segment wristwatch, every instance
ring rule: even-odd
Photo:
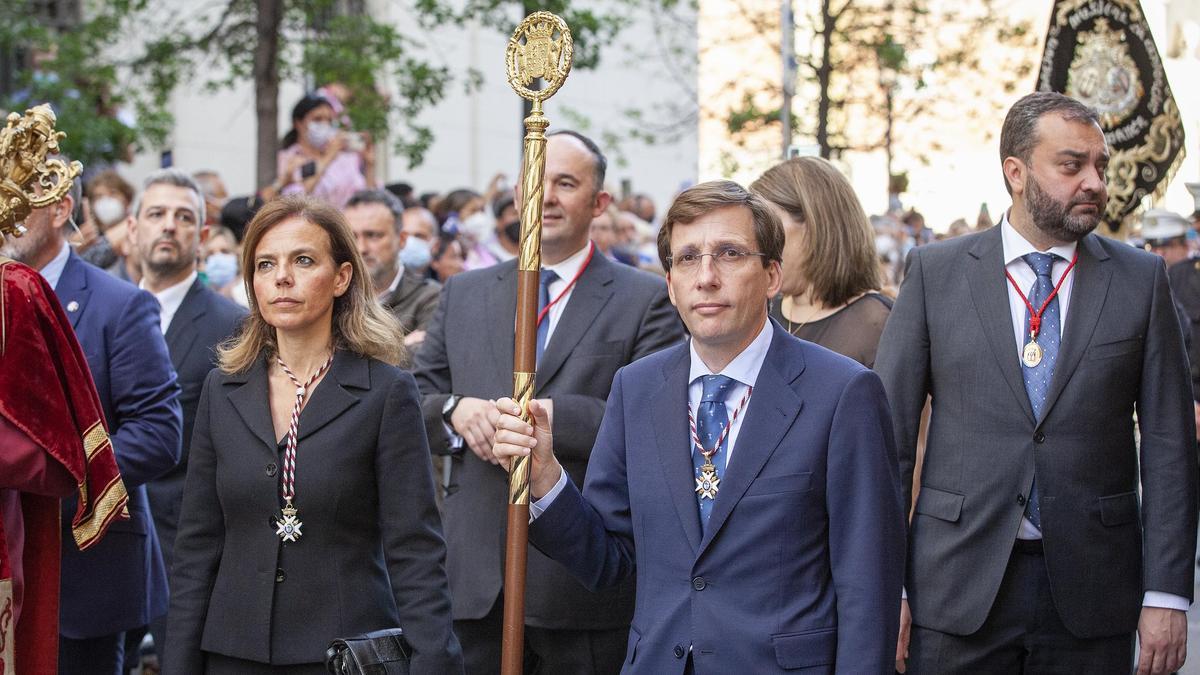
[[[445,423],[449,426],[452,414],[463,397],[462,395],[452,394],[446,399],[442,409],[442,416]]]

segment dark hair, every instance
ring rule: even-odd
[[[443,258],[447,251],[449,246],[455,243],[460,243],[458,236],[452,233],[440,232],[437,235],[437,244],[433,251],[432,258],[433,261],[439,261]]]
[[[763,256],[763,266],[767,268],[772,260],[782,264],[782,254],[785,238],[781,222],[769,206],[765,198],[750,192],[735,182],[727,180],[716,180],[698,184],[684,191],[678,195],[668,211],[663,225],[659,231],[657,239],[658,254],[664,270],[670,271],[670,238],[675,224],[688,224],[705,215],[721,208],[732,206],[740,206],[749,210],[752,216],[756,242]]]
[[[607,164],[607,159],[598,146],[592,139],[574,130],[560,130],[547,134],[547,138],[562,135],[573,137],[581,142],[593,157],[594,163],[594,190],[597,192],[603,189],[606,174]]]
[[[125,200],[127,204],[132,203],[135,195],[134,187],[121,177],[115,169],[109,168],[97,173],[88,180],[84,190],[89,199],[95,199],[95,191],[100,188],[108,189],[121,195]]]
[[[236,238],[240,242],[248,224],[265,202],[257,195],[245,195],[247,196],[231,197],[222,208],[220,214],[220,223],[234,233]]]
[[[1028,165],[1034,147],[1039,143],[1038,122],[1046,114],[1055,113],[1061,116],[1064,121],[1100,125],[1099,115],[1094,109],[1077,100],[1056,92],[1037,92],[1027,95],[1018,100],[1007,113],[1002,127],[1000,139],[1000,156],[1002,164],[1007,157],[1015,157]],[[1005,175],[1005,186],[1010,195],[1012,190]]]
[[[353,207],[372,204],[378,204],[384,206],[393,216],[395,230],[399,231],[402,226],[402,215],[405,208],[402,202],[389,191],[382,189],[368,189],[355,192],[342,209],[343,213]]]
[[[332,104],[324,97],[315,93],[308,93],[295,104],[292,111],[292,128],[286,133],[281,142],[281,149],[286,149],[298,142],[299,138],[296,126],[300,121],[312,111],[323,105],[332,108]]]
[[[497,197],[493,205],[493,215],[498,220],[505,209],[515,205],[515,197],[510,193]]]
[[[400,199],[406,208],[418,204],[413,197],[414,188],[411,184],[404,182],[396,182],[385,185],[384,189]]]
[[[458,213],[473,199],[481,197],[479,193],[473,190],[465,188],[460,188],[450,192],[437,204],[436,208],[432,209],[439,223],[444,225],[447,219],[451,213]]]

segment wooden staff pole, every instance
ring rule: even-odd
[[[532,102],[532,112],[524,121],[526,130],[521,181],[521,223],[518,266],[513,388],[513,398],[520,406],[522,419],[532,422],[527,406],[532,397],[535,379],[540,252],[546,145],[545,131],[549,124],[542,111],[542,102],[561,86],[570,69],[572,49],[570,32],[561,18],[547,12],[538,12],[528,16],[518,27],[508,45],[507,62],[509,81],[518,94]],[[524,607],[529,525],[529,458],[516,458],[510,463],[505,568],[501,674],[521,675],[523,668]],[[539,77],[548,85],[540,90],[531,90],[527,86]]]

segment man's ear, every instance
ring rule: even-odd
[[[1011,192],[1015,195],[1023,194],[1029,168],[1023,161],[1014,156],[1010,156],[1004,159],[1002,166],[1004,176],[1009,186]]]
[[[608,207],[612,202],[612,195],[606,191],[602,189],[596,195],[593,206],[593,218],[600,216]]]

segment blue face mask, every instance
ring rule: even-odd
[[[424,270],[430,265],[432,257],[430,246],[428,242],[415,236],[409,236],[403,249],[401,250],[399,255],[401,263],[408,269],[420,272]]]
[[[206,258],[204,271],[210,286],[217,288],[223,288],[235,279],[238,273],[238,257],[232,253],[213,253]]]

